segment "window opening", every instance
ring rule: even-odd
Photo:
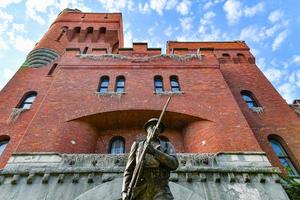
[[[249,109],[250,108],[258,107],[258,105],[254,99],[251,92],[249,91],[242,91],[241,93],[242,97],[246,103]]]
[[[88,50],[88,47],[85,47],[82,53],[82,54],[86,54]]]
[[[53,64],[53,65],[49,71],[48,74],[49,76],[52,75],[56,68],[58,64],[57,63]]]
[[[115,92],[120,93],[124,93],[125,91],[125,77],[123,76],[119,76],[118,78],[117,76],[116,83]]]
[[[37,94],[36,92],[30,92],[30,93],[26,95],[24,99],[18,108],[26,109],[30,109],[32,105],[36,98]]]
[[[170,79],[171,91],[174,92],[179,92],[180,90],[179,82],[178,81],[178,77],[176,76],[171,76]]]
[[[161,76],[155,76],[154,81],[154,85],[155,91],[156,93],[160,93],[164,91],[163,84],[163,80]]]
[[[109,81],[109,77],[107,76],[103,76],[100,80],[99,92],[101,93],[105,93],[108,92]]]
[[[111,142],[109,153],[114,154],[120,154],[125,153],[125,140],[121,137],[116,137],[112,139]]]
[[[279,158],[280,162],[286,170],[287,171],[289,175],[298,175],[298,173],[296,169],[291,161],[290,157],[288,155],[278,140],[274,139],[270,139],[269,141],[271,145],[273,150],[277,156]]]
[[[9,141],[10,140],[2,140],[4,141],[0,141],[0,157],[1,155],[4,151]]]

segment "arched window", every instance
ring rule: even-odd
[[[242,62],[246,60],[245,56],[243,55],[245,54],[239,53],[238,52],[237,56],[240,62]]]
[[[88,35],[89,33],[93,33],[93,27],[88,27],[87,30]]]
[[[107,76],[102,76],[100,80],[99,89],[98,87],[98,92],[103,93],[109,92],[108,91],[109,81],[109,77]]]
[[[244,90],[242,91],[241,92],[242,97],[246,103],[248,107],[249,108],[258,107],[258,105],[254,99],[252,93],[250,91]]]
[[[222,56],[226,59],[230,59],[230,55],[226,53],[222,54]]]
[[[110,146],[109,151],[110,154],[120,154],[125,153],[125,141],[123,137],[118,136],[113,138],[112,138],[110,142]]]
[[[26,93],[22,99],[22,101],[20,102],[18,107],[16,108],[29,109],[30,109],[32,105],[36,98],[37,94],[37,92],[33,91],[31,92]]]
[[[120,93],[124,93],[125,91],[125,77],[123,76],[118,76],[116,79],[115,92]]]
[[[4,151],[9,141],[9,139],[3,139],[5,140],[0,140],[0,157],[1,155]]]
[[[178,78],[177,76],[171,76],[170,79],[171,91],[174,92],[179,92],[180,90],[180,88]]]
[[[163,82],[163,80],[161,76],[155,76],[154,79],[154,89],[156,93],[160,93],[164,91]]]
[[[75,33],[80,33],[81,27],[75,27],[74,30]]]
[[[284,149],[279,141],[273,138],[272,137],[269,141],[271,145],[273,150],[277,156],[279,158],[280,162],[286,170],[287,171],[289,175],[298,175],[298,173],[296,169],[291,161],[290,157],[288,155]]]

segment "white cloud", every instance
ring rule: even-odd
[[[174,8],[175,8],[176,4],[177,6],[178,1],[176,0],[168,0],[165,7],[166,10],[170,10]]]
[[[176,10],[182,15],[187,15],[189,13],[190,5],[191,7],[191,2],[188,0],[184,0],[182,1],[177,5]]]
[[[131,29],[131,25],[127,23],[125,23],[124,26],[124,47],[132,47],[133,37]]]
[[[300,65],[300,55],[295,55],[292,60],[292,63],[298,65]]]
[[[145,3],[143,6],[140,2],[138,5],[138,9],[141,13],[145,14],[146,13],[150,13],[151,12],[150,7],[148,3]]]
[[[217,15],[213,12],[211,11],[207,12],[206,12],[200,20],[200,24],[203,25],[210,24],[212,23],[212,19]]]
[[[174,8],[175,8],[178,3],[178,0],[150,0],[149,3],[149,6],[152,10],[156,11],[159,15],[163,15],[163,11],[166,10],[170,10]],[[146,4],[148,4],[148,3],[146,3],[145,3],[143,7],[141,4],[141,8],[144,8]]]
[[[251,40],[255,42],[260,42],[266,40],[266,39],[274,37],[277,32],[284,27],[285,27],[288,25],[284,23],[279,24],[279,23],[269,27],[260,27],[256,25],[251,25],[247,27],[243,28],[239,36],[240,40],[247,40],[247,41]]]
[[[208,10],[210,8],[214,5],[213,2],[214,1],[209,1],[205,3],[203,7],[204,10]]]
[[[223,40],[227,40],[228,39],[226,33],[222,33],[221,30],[216,27],[213,22],[213,18],[217,15],[214,12],[210,11],[205,13],[204,13],[203,17],[200,20],[200,24],[198,28],[198,31],[199,37],[196,39],[200,40],[209,41]]]
[[[188,31],[192,28],[192,24],[193,20],[191,17],[184,17],[186,18],[181,18],[180,20],[180,24],[183,31]]]
[[[153,26],[148,29],[148,31],[147,31],[150,36],[153,36],[154,34],[155,29],[157,28],[159,24],[156,22]]]
[[[226,13],[226,17],[229,25],[232,25],[239,21],[239,20],[243,13],[242,14],[241,3],[237,0],[227,0],[223,7],[223,8]]]
[[[293,72],[289,75],[288,80],[291,85],[292,84],[293,84],[300,88],[300,70],[298,70]]]
[[[163,13],[163,11],[166,5],[167,1],[165,0],[150,0],[150,5],[151,9],[155,10],[158,14],[162,15]]]
[[[32,40],[28,38],[27,38],[23,35],[22,34],[26,32],[25,30],[25,26],[22,24],[12,24],[12,28],[7,34],[9,39],[9,43],[13,45],[14,48],[20,51],[24,52],[28,52],[34,48],[35,42]]]
[[[226,0],[204,0],[205,4],[203,6],[203,10],[207,10],[212,7],[215,6],[215,5],[225,1]]]
[[[296,94],[297,88],[296,86],[290,83],[285,83],[281,85],[278,88],[278,90],[279,92],[288,103],[292,103],[293,100],[297,98]]]
[[[168,26],[167,29],[164,30],[164,34],[169,37],[172,35],[173,31],[173,30],[172,26]]]
[[[4,87],[6,83],[10,80],[15,73],[16,70],[13,70],[9,68],[5,67],[1,69],[0,70],[0,90]]]
[[[58,1],[55,6],[55,7],[59,9],[59,11],[60,11],[66,8],[76,8],[84,12],[91,12],[91,9],[85,5],[85,1],[83,0],[58,0]]]
[[[4,8],[11,4],[16,4],[22,1],[23,0],[1,0],[0,3],[0,7],[3,7]]]
[[[3,77],[7,80],[11,79],[12,77],[15,73],[15,71],[11,69],[7,68],[4,68],[3,71]]]
[[[286,30],[283,31],[277,35],[277,36],[274,40],[272,44],[272,51],[276,51],[285,40],[286,39],[288,35],[288,31]]]
[[[26,14],[28,17],[42,25],[43,25],[46,23],[44,19],[39,14],[38,16],[38,12],[42,12],[45,13],[48,7],[53,6],[56,4],[55,0],[49,0],[45,1],[37,0],[27,0],[26,4]]]
[[[1,20],[0,25],[0,50],[6,50],[8,49],[8,45],[6,40],[4,38],[4,32],[5,34],[9,26],[13,20],[13,16],[5,12],[0,10],[0,22]]]
[[[56,14],[60,11],[66,8],[77,8],[83,11],[84,12],[90,12],[90,9],[86,6],[84,5],[83,0],[49,0],[45,1],[39,0],[27,0],[25,5],[26,7],[26,14],[28,17],[42,25],[46,24],[46,20],[41,16],[41,14],[45,14],[49,15],[49,13],[51,14],[51,18],[53,18],[53,13],[54,15],[53,9],[58,9],[58,11]],[[109,4],[109,1],[105,1],[108,2]]]
[[[107,11],[112,12],[119,12],[127,8],[127,9],[132,10],[134,6],[134,4],[132,0],[98,0]]]
[[[13,15],[12,15],[0,10],[0,19],[6,21],[7,22],[11,22],[13,19]]]
[[[284,73],[284,72],[278,69],[274,68],[269,68],[265,70],[264,71],[265,76],[269,79],[267,80],[269,80],[274,83],[278,83],[281,79]]]
[[[223,8],[226,14],[226,16],[229,25],[233,25],[237,23],[240,19],[240,18],[244,16],[247,17],[251,17],[255,15],[260,12],[263,12],[264,10],[264,3],[261,2],[251,7],[245,6],[244,8],[242,4],[239,0],[227,0],[224,5]]]
[[[282,11],[278,9],[279,10],[272,11],[269,16],[268,18],[269,20],[270,21],[274,23],[276,22],[283,17],[283,12]]]
[[[266,68],[266,63],[265,58],[258,58],[257,61],[257,66],[262,70]]]
[[[244,9],[244,13],[246,17],[251,17],[255,15],[260,12],[263,12],[264,10],[264,3],[261,2],[252,7],[247,7]]]

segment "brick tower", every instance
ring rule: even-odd
[[[47,32],[28,55],[22,66],[0,93],[0,169],[0,194],[6,199],[12,198],[19,199],[115,199],[119,198],[122,173],[126,160],[126,154],[134,141],[143,136],[143,125],[150,117],[158,117],[168,95],[174,96],[163,119],[166,129],[160,139],[172,141],[180,158],[180,168],[170,176],[172,190],[176,199],[182,199],[188,195],[190,199],[240,199],[245,195],[251,199],[288,198],[281,186],[278,179],[279,168],[286,174],[298,177],[300,154],[300,119],[289,107],[257,67],[248,46],[243,41],[223,42],[175,42],[171,41],[167,43],[167,54],[162,54],[160,48],[149,48],[146,43],[133,43],[133,48],[123,48],[122,14],[116,13],[83,13],[78,10],[66,9],[60,13]],[[15,186],[33,192],[33,196],[25,197],[20,192],[11,192]]]

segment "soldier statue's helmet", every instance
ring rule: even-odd
[[[158,120],[157,118],[151,118],[151,119],[147,121],[144,125],[144,130],[147,131],[147,128],[150,126],[155,126],[157,124]],[[158,127],[161,131],[161,133],[164,131],[165,127],[163,123],[161,121]]]

